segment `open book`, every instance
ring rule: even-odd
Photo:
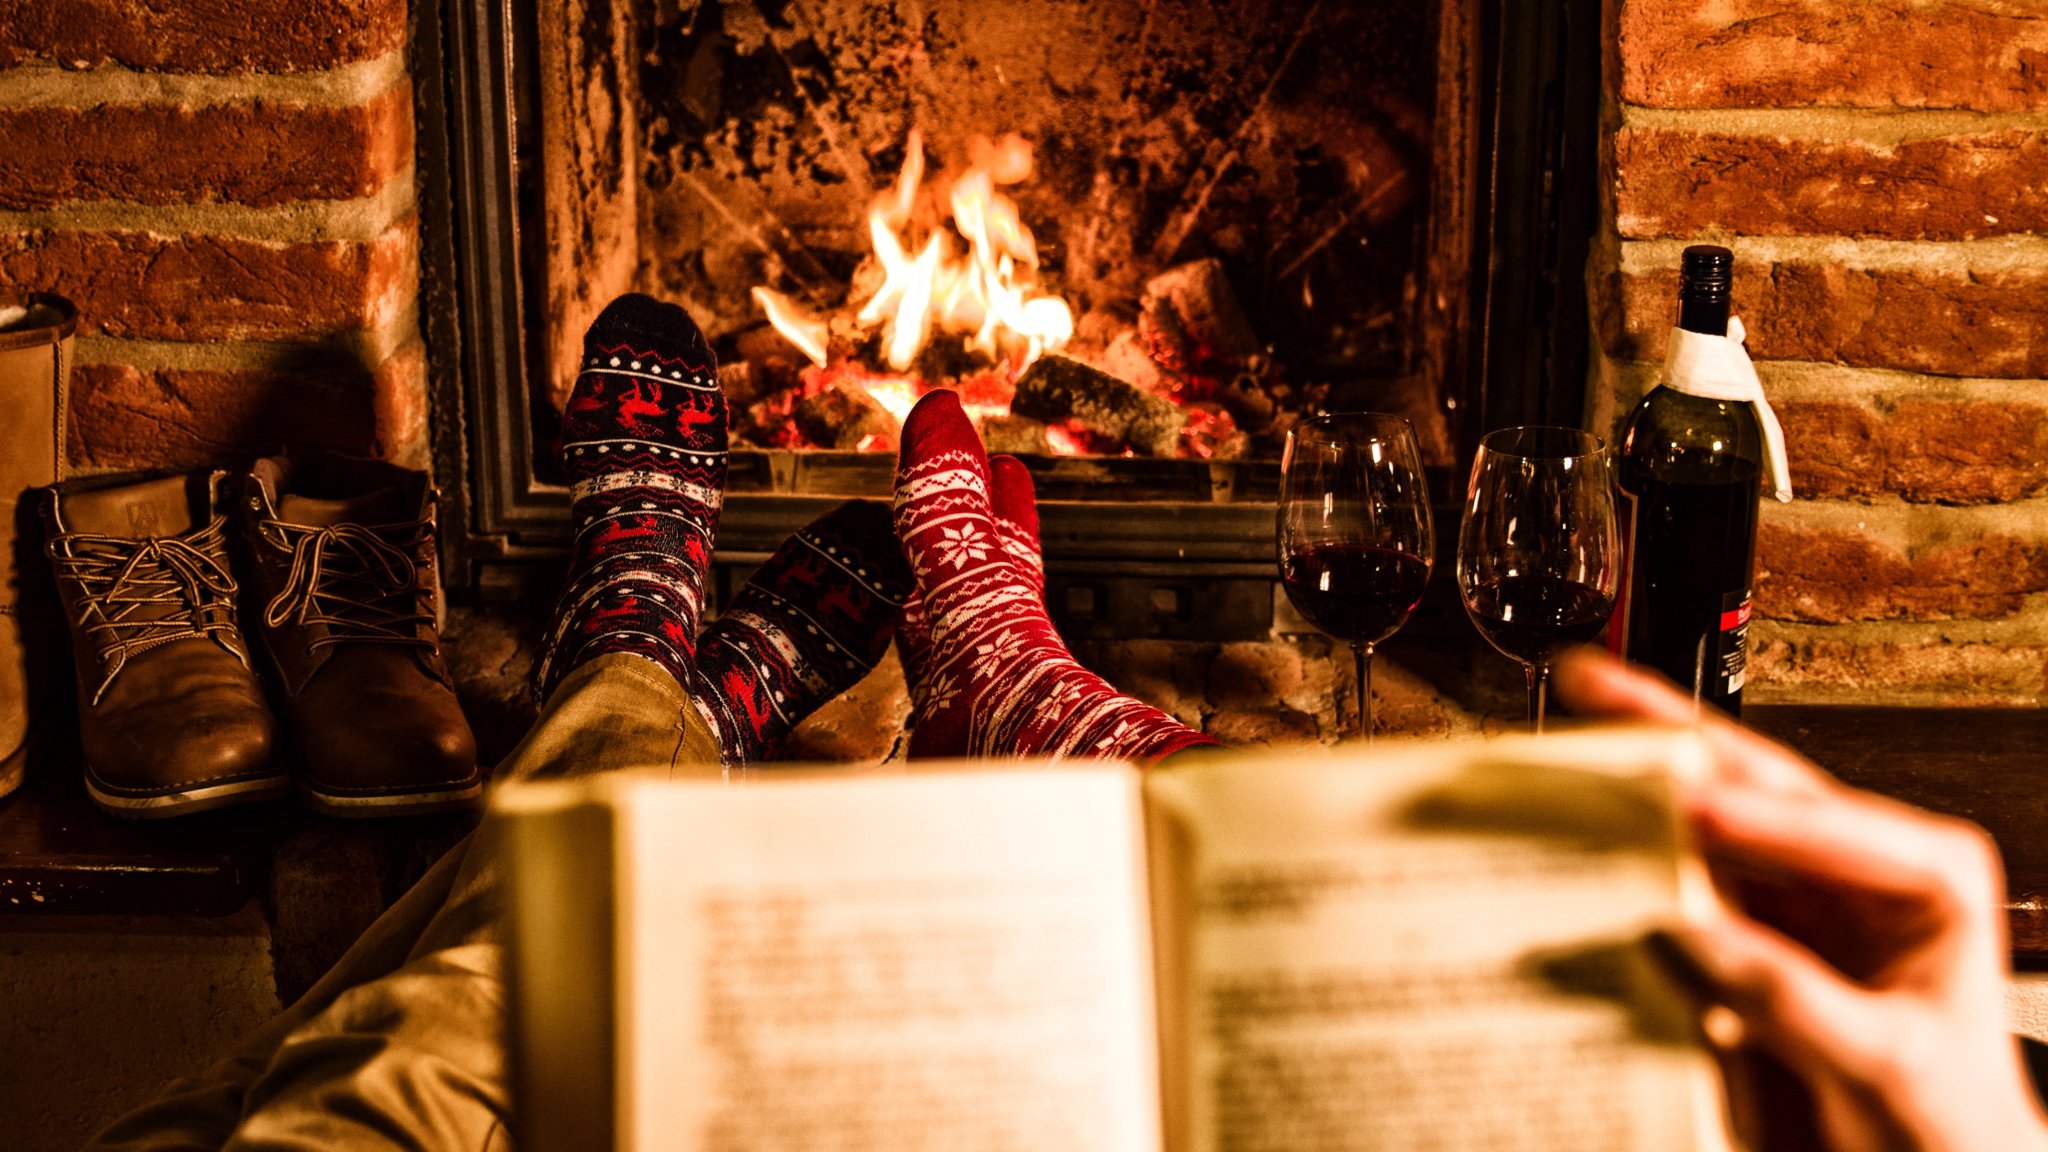
[[[1386,744],[1370,752],[1245,754],[1145,772],[1123,765],[946,768],[899,775],[760,774],[730,785],[621,776],[506,786],[494,803],[511,859],[510,963],[516,1100],[524,1149],[953,1150],[1328,1152],[1394,1149],[1620,1152],[1726,1148],[1721,1089],[1688,1005],[1642,951],[1641,935],[1705,894],[1671,800],[1671,774],[1703,770],[1705,750],[1680,732],[1613,730],[1481,741]]]

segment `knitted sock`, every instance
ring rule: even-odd
[[[903,602],[915,585],[885,506],[873,501],[850,501],[818,518],[784,543],[700,636],[697,664],[703,689],[696,698],[725,750],[728,764],[743,765],[773,758],[796,725],[817,707],[864,677],[888,649]]]
[[[567,673],[601,653],[628,652],[654,661],[685,685],[691,684],[696,630],[726,477],[727,417],[714,358],[699,328],[681,308],[630,293],[609,304],[587,332],[580,373],[563,416],[564,459],[574,485],[571,515],[576,534],[570,571],[532,681],[542,702]]]
[[[1052,626],[1039,595],[1002,542],[990,498],[990,464],[954,393],[941,391],[924,396],[905,423],[896,486],[895,524],[906,548],[931,629],[924,695],[910,749],[912,757],[1030,755],[1130,758],[1148,762],[1213,740],[1117,690],[1074,661]]]
[[[1044,565],[1038,534],[1038,519],[1033,482],[1025,465],[1013,455],[1000,455],[989,458],[991,507],[998,538],[1027,584],[1042,599],[1045,584]],[[921,710],[931,643],[930,625],[922,598],[913,586],[896,631],[897,643],[914,704]]]
[[[999,540],[1026,582],[1042,600],[1045,587],[1044,563],[1039,536],[1039,523],[1034,486],[1027,467],[1013,455],[997,455],[989,459],[991,509]]]

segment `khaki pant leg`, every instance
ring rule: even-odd
[[[200,1077],[175,1083],[162,1098],[111,1125],[90,1149],[213,1150],[224,1148],[487,1148],[502,1145],[506,1106],[502,958],[496,922],[493,828],[488,822],[444,857],[298,1002]],[[718,742],[678,684],[658,666],[632,655],[607,655],[566,677],[532,730],[496,773],[498,780],[644,768],[696,775],[718,772]]]

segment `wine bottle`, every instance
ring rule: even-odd
[[[1678,323],[1660,383],[1634,408],[1624,436],[1618,472],[1629,536],[1627,570],[1619,617],[1627,659],[1660,672],[1685,690],[1733,715],[1738,713],[1747,670],[1747,642],[1761,482],[1769,471],[1780,498],[1789,498],[1781,438],[1741,343],[1740,323],[1729,324],[1733,255],[1724,247],[1696,244],[1683,252]]]

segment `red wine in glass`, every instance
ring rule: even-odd
[[[1477,586],[1470,595],[1472,620],[1492,646],[1526,664],[1549,666],[1563,650],[1592,641],[1606,624],[1614,608],[1614,600],[1596,588],[1572,580],[1538,575],[1506,577]]]
[[[1400,549],[1343,543],[1324,543],[1310,546],[1285,558],[1281,572],[1286,593],[1297,610],[1323,633],[1350,644],[1375,644],[1389,637],[1403,625],[1423,595],[1432,568],[1429,561]]]
[[[1290,431],[1282,461],[1282,488],[1276,531],[1282,583],[1292,604],[1321,632],[1352,647],[1357,673],[1359,731],[1371,741],[1371,666],[1374,646],[1403,626],[1428,584],[1435,549],[1432,516],[1415,433],[1405,419],[1374,413],[1336,413],[1304,421]]]
[[[1457,551],[1457,576],[1462,600],[1476,627],[1494,647],[1525,665],[1530,715],[1538,733],[1543,728],[1545,688],[1551,663],[1564,648],[1594,639],[1611,615],[1619,586],[1620,548],[1613,500],[1610,455],[1597,437],[1576,428],[1528,426],[1497,430],[1482,437],[1471,473]]]

